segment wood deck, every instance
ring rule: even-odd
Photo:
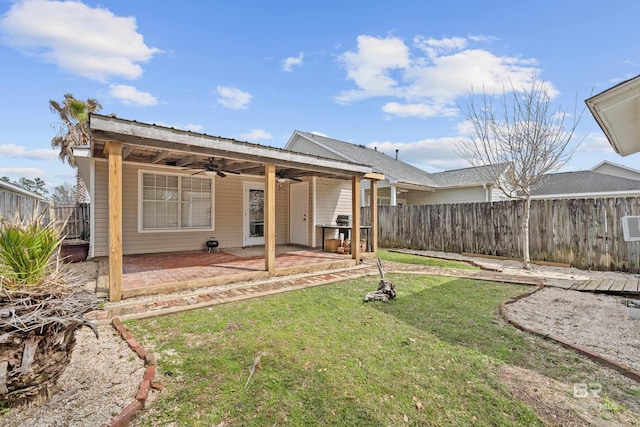
[[[613,294],[615,295],[640,296],[640,278],[633,278],[624,280],[602,279],[581,281],[575,282],[569,287],[567,289],[580,291],[602,293]]]

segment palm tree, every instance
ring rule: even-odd
[[[60,148],[59,157],[63,163],[66,162],[72,167],[76,167],[76,163],[72,148],[75,146],[85,145],[89,144],[90,138],[87,125],[88,125],[89,114],[100,111],[102,107],[97,100],[90,98],[85,101],[76,99],[73,95],[68,93],[64,95],[65,100],[60,103],[54,100],[49,101],[52,112],[58,113],[62,123],[57,125],[58,133],[51,141],[52,146]]]
[[[64,164],[65,160],[71,166],[75,168],[76,163],[72,148],[75,146],[86,145],[90,143],[90,137],[87,126],[89,118],[89,114],[100,111],[102,107],[97,100],[90,98],[85,101],[75,99],[73,95],[68,93],[64,95],[65,99],[60,103],[51,99],[49,102],[52,112],[58,113],[62,122],[57,125],[58,133],[51,141],[52,146],[60,148],[59,157]],[[76,198],[77,202],[81,203],[85,201],[86,185],[76,170]]]

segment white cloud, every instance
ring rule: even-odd
[[[303,61],[304,55],[301,51],[297,57],[287,57],[283,62],[282,67],[283,71],[288,72],[292,72],[292,71],[295,66],[301,66]]]
[[[374,97],[394,98],[405,102],[386,102],[382,108],[386,113],[407,117],[449,116],[457,111],[456,100],[469,94],[469,90],[493,92],[510,91],[514,86],[517,90],[529,85],[537,61],[517,56],[500,56],[472,44],[491,42],[488,36],[455,37],[436,39],[416,35],[411,48],[403,41],[395,37],[381,38],[362,35],[357,38],[358,45],[357,52],[347,51],[339,57],[347,72],[347,78],[355,84],[356,88],[340,92],[335,98],[336,102],[343,104]],[[546,87],[552,97],[559,94],[551,83],[545,82]]]
[[[395,69],[405,69],[410,66],[409,49],[400,38],[392,37],[383,39],[365,35],[360,35],[357,39],[358,48],[356,52],[348,51],[340,56],[340,60],[347,70],[347,77],[355,82],[359,89],[355,90],[344,91],[335,98],[338,103],[347,103],[375,96],[390,96],[399,94],[396,80],[390,76],[390,72]]]
[[[581,153],[614,153],[614,150],[605,136],[601,134],[589,134],[581,143],[576,150],[576,152]]]
[[[389,102],[382,107],[382,111],[386,112],[386,113],[402,117],[422,117],[422,118],[438,116],[455,116],[457,113],[457,109],[445,106],[422,104],[400,104],[396,102]]]
[[[137,32],[136,20],[132,17],[120,17],[103,7],[92,8],[78,1],[23,0],[13,4],[7,13],[0,18],[0,25],[4,43],[28,55],[35,56],[54,64],[66,72],[99,81],[106,81],[113,77],[132,79],[140,77],[143,71],[140,64],[148,61],[162,50],[148,47],[145,43],[142,35]]]
[[[126,105],[132,105],[144,107],[149,106],[154,106],[158,104],[157,98],[147,92],[138,91],[134,86],[126,85],[109,85],[109,95],[114,98],[118,99],[122,103]]]
[[[249,92],[246,92],[236,88],[220,86],[217,86],[216,90],[218,95],[217,102],[221,105],[227,108],[234,109],[246,109],[248,105],[253,97]]]
[[[8,167],[0,167],[0,176],[8,176],[13,179],[16,180],[22,177],[28,178],[30,179],[41,178],[46,175],[42,169],[36,168],[9,167]]]
[[[244,133],[239,136],[245,140],[250,141],[267,140],[272,139],[272,135],[266,131],[261,129],[251,129],[248,133]]]
[[[22,158],[32,160],[37,160],[52,161],[58,159],[58,151],[51,149],[43,149],[29,150],[22,146],[14,144],[0,144],[0,156],[6,158]]]

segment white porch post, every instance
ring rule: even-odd
[[[352,225],[351,248],[352,258],[355,259],[358,265],[360,262],[360,206],[359,202],[360,192],[360,177],[355,175],[352,179],[352,220],[351,227]]]
[[[391,206],[395,206],[397,205],[396,186],[395,184],[391,184],[390,187],[390,204]]]

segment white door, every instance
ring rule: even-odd
[[[254,182],[244,182],[243,213],[243,246],[264,245],[264,183]]]
[[[308,215],[308,182],[302,182],[300,183],[290,184],[290,243],[306,246],[309,246],[308,237],[308,223],[307,219]]]

